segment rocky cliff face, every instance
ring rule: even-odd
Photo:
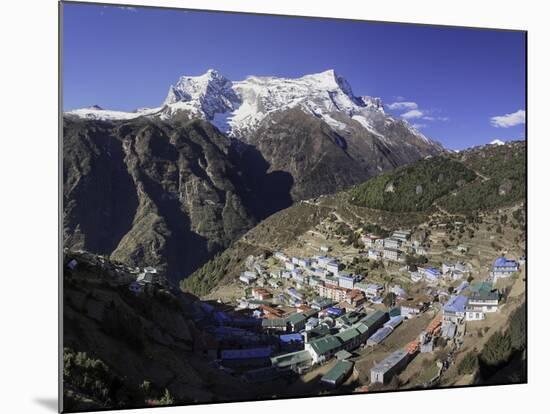
[[[247,206],[251,191],[241,170],[231,162],[230,142],[211,125],[199,120],[175,126],[147,119],[116,123],[66,119],[64,130],[64,232],[65,246],[72,249],[81,249],[108,255],[132,265],[151,264],[179,280],[252,226],[257,220],[253,210]]]
[[[260,125],[256,131],[247,138],[252,148],[262,154],[269,165],[268,172],[279,171],[287,173],[292,179],[291,197],[295,201],[332,193],[366,180],[375,175],[441,152],[442,148],[425,141],[423,137],[412,135],[405,125],[397,122],[387,126],[383,137],[367,130],[354,120],[350,120],[347,129],[338,132],[321,119],[310,115],[299,108],[292,108],[268,116]],[[245,150],[244,157],[248,156]]]

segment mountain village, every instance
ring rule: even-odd
[[[355,246],[344,243],[347,236],[339,236],[333,231],[335,222],[328,220],[300,237],[301,255],[292,249],[248,257],[236,285],[244,295],[234,301],[196,301],[194,320],[203,332],[195,345],[195,352],[222,370],[245,381],[259,383],[280,379],[315,378],[314,384],[321,383],[323,392],[336,392],[347,381],[357,385],[351,391],[360,392],[395,387],[395,378],[418,360],[425,361],[415,367],[416,374],[409,374],[410,386],[431,386],[454,362],[454,356],[474,333],[487,328],[506,305],[507,297],[514,282],[524,271],[525,257],[494,257],[490,269],[476,269],[465,259],[469,246],[460,243],[453,252],[455,259],[435,264],[434,256],[441,257],[432,247],[426,229],[398,229],[384,236],[360,231]],[[138,296],[151,287],[165,288],[169,286],[153,267],[130,269],[134,276],[127,280],[129,290]]]

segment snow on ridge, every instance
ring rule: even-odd
[[[128,120],[137,118],[141,116],[147,116],[152,115],[160,111],[161,108],[142,108],[135,110],[137,111],[129,112],[104,109],[97,105],[92,105],[94,106],[72,110],[65,112],[65,115],[75,116],[79,118],[94,120],[104,120],[108,121],[113,120]]]
[[[495,139],[489,143],[491,144],[489,145],[496,145],[500,146],[501,145],[505,145],[505,142],[499,139]]]
[[[199,76],[181,76],[174,85],[170,86],[162,107],[128,112],[105,110],[99,107],[78,109],[66,113],[89,119],[115,120],[120,119],[132,119],[141,116],[158,116],[166,121],[181,111],[209,121],[229,137],[242,138],[256,130],[266,117],[276,112],[294,108],[300,109],[321,119],[337,132],[345,131],[349,128],[363,128],[381,139],[385,139],[385,130],[395,124],[404,122],[395,119],[385,113],[383,104],[380,98],[365,96],[355,96],[349,83],[332,69],[296,78],[287,78],[272,76],[249,76],[239,81],[231,81],[215,70],[211,69]],[[429,144],[437,145],[406,122],[402,124],[416,137]]]

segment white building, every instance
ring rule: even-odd
[[[384,241],[384,248],[393,249],[398,249],[400,248],[402,243],[401,240],[390,237],[391,238],[386,238]]]
[[[317,258],[317,266],[320,268],[326,269],[327,265],[332,262],[333,262],[334,259],[329,257],[323,256],[321,256]]]
[[[382,255],[380,251],[378,250],[373,249],[369,249],[368,252],[368,258],[370,259],[377,260],[381,259]]]
[[[398,230],[393,233],[391,237],[395,239],[399,240],[404,243],[405,242],[410,238],[411,232],[410,230]]]
[[[423,279],[423,275],[419,272],[415,271],[417,272],[410,272],[410,276],[412,281],[414,282],[418,282],[422,280]]]
[[[138,276],[136,280],[139,283],[144,284],[148,284],[152,283],[156,281],[157,274],[157,270],[155,268],[151,267],[145,267],[143,271]]]
[[[508,277],[514,273],[519,271],[519,263],[511,259],[507,259],[503,257],[500,257],[495,260],[493,264],[492,275],[495,280],[499,278]]]
[[[274,255],[278,260],[285,261],[285,262],[289,260],[287,256],[281,252],[276,252]]]
[[[342,274],[339,277],[339,286],[348,289],[353,289],[356,282],[359,281],[359,276],[356,275]]]
[[[400,259],[401,255],[402,252],[400,250],[393,248],[387,248],[385,247],[383,251],[383,257],[388,260],[398,261]]]
[[[330,272],[336,276],[340,275],[339,274],[339,265],[337,262],[333,261],[326,265],[326,269]]]
[[[485,290],[480,292],[474,292],[468,299],[465,309],[466,313],[465,318],[468,321],[477,320],[481,320],[485,318],[485,313],[492,313],[498,310],[499,295],[497,291],[486,292]]]
[[[242,272],[239,278],[240,281],[248,285],[255,281],[257,278],[256,274],[254,272],[248,271],[244,271],[246,272]]]

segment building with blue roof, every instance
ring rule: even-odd
[[[438,280],[441,276],[441,274],[440,270],[432,267],[427,267],[429,268],[424,269],[424,277],[425,277],[427,281],[434,281]]]
[[[493,264],[492,271],[492,275],[495,280],[499,278],[508,277],[514,273],[519,271],[519,266],[520,266],[518,262],[512,259],[508,259],[501,256],[496,259]]]
[[[468,298],[459,294],[458,296],[452,296],[450,300],[444,305],[443,312],[443,320],[456,323],[462,321],[465,315],[465,308],[468,302]]]
[[[289,333],[291,334],[280,335],[279,338],[281,349],[288,351],[303,349],[304,340],[302,335],[298,333]]]
[[[240,367],[266,367],[272,364],[270,359],[272,352],[271,347],[260,347],[256,348],[234,349],[221,350],[221,359],[222,365],[235,368]]]
[[[341,316],[344,312],[344,310],[340,308],[334,307],[330,307],[326,309],[327,314],[330,316],[336,317]]]
[[[393,332],[393,329],[389,326],[384,326],[375,332],[367,341],[367,345],[372,346],[378,345]]]

